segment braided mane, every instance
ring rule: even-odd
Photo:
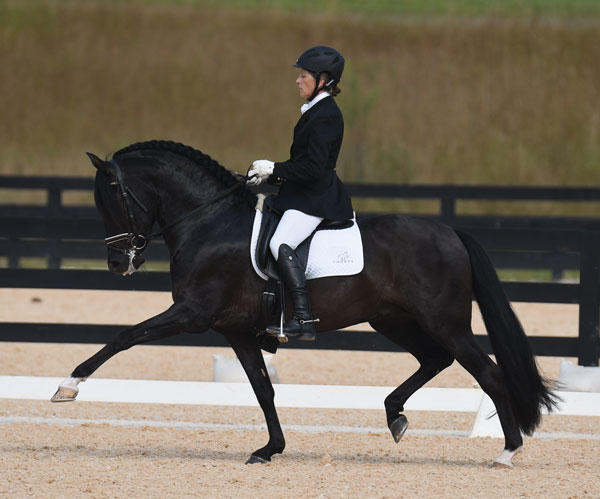
[[[184,157],[192,161],[203,168],[226,187],[229,187],[238,182],[233,174],[209,156],[189,146],[174,141],[154,140],[149,141],[138,142],[121,149],[114,153],[113,158],[131,152],[146,150],[166,151],[174,153]],[[255,206],[257,198],[244,184],[234,191],[237,195],[241,196],[249,203],[251,207]]]

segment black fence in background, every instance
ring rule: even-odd
[[[362,198],[432,200],[439,210],[420,217],[438,219],[451,226],[465,230],[479,239],[489,253],[497,269],[549,270],[556,279],[548,282],[503,282],[504,287],[511,301],[524,302],[579,304],[579,334],[578,338],[534,336],[529,339],[536,355],[577,357],[581,365],[597,365],[600,357],[600,217],[486,215],[461,214],[458,208],[462,201],[555,202],[560,203],[600,202],[600,188],[576,188],[366,185],[348,185],[352,197],[360,202]],[[126,278],[114,275],[105,270],[69,269],[61,268],[66,260],[104,260],[106,255],[103,243],[104,229],[94,206],[70,205],[65,202],[73,191],[82,191],[92,199],[93,179],[81,178],[0,176],[0,256],[5,262],[0,271],[0,286],[7,288],[41,288],[170,291],[168,272],[140,272]],[[23,341],[104,343],[123,326],[56,324],[0,323],[0,341]],[[322,332],[317,343],[290,342],[286,347],[303,348],[400,351],[398,347],[380,335],[370,332]],[[214,331],[200,335],[179,335],[159,343],[175,345],[226,346],[225,339]],[[169,256],[163,243],[155,240],[147,249],[145,255],[148,261],[168,262]],[[29,196],[39,198],[39,204],[4,201],[18,191],[27,191]],[[47,268],[24,268],[22,264],[28,258],[43,259]],[[579,276],[579,282],[558,281],[567,270]],[[477,335],[478,342],[488,351],[492,352],[486,335]]]

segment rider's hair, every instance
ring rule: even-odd
[[[337,85],[336,83],[332,83],[329,87],[325,87],[326,91],[328,91],[334,97],[338,95],[341,91]],[[325,83],[332,80],[332,77],[330,73],[326,71],[324,71],[323,73],[322,71],[320,78],[325,81]]]

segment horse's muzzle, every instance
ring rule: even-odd
[[[145,262],[145,258],[144,258],[139,254],[136,253],[133,258],[132,260],[132,264],[135,270],[138,270],[141,265]]]
[[[137,271],[141,265],[145,262],[145,259],[138,253],[134,250],[130,250],[125,253],[126,254],[120,253],[109,255],[108,262],[108,268],[111,272],[122,275],[130,275]]]

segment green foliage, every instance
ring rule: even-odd
[[[302,12],[357,13],[406,15],[450,16],[465,15],[487,16],[492,15],[507,15],[511,16],[536,15],[586,16],[600,14],[600,6],[596,0],[136,0],[129,0],[128,3],[183,6],[223,6],[264,11],[280,10]],[[123,3],[123,0],[86,0],[100,2]],[[61,0],[65,2],[74,2],[83,0]]]

